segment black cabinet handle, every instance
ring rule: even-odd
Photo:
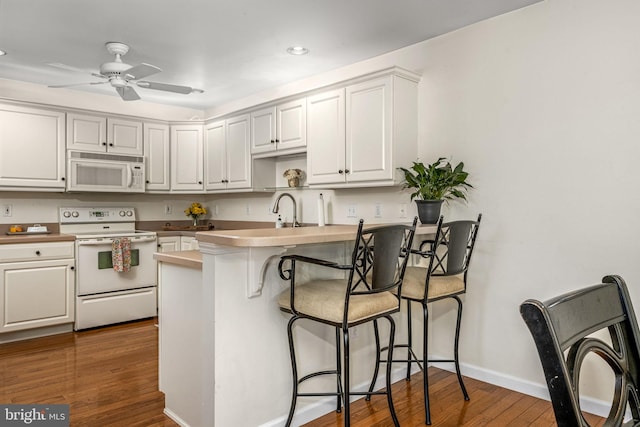
[[[200,184],[204,183],[202,181],[198,181],[199,185]]]
[[[114,144],[112,143],[110,143],[109,146],[113,147]]]
[[[338,172],[339,174],[343,174],[344,172],[341,168]]]
[[[34,253],[39,256],[41,255],[41,252],[38,250]]]
[[[280,140],[276,139],[275,142],[278,143],[279,141]]]
[[[277,141],[271,140],[270,141],[271,145],[272,144],[276,142]]]
[[[65,177],[62,177],[61,180],[64,181],[65,181]]]
[[[346,174],[350,173],[350,171],[351,170],[347,169],[345,171]]]
[[[75,270],[75,267],[73,266],[70,267],[71,270]]]
[[[107,145],[106,142],[103,142],[102,145],[105,146]]]

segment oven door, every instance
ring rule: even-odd
[[[116,272],[111,262],[113,240],[119,236],[108,237],[80,239],[76,239],[76,260],[77,276],[76,287],[78,296],[91,295],[110,292],[156,286],[157,282],[157,274],[156,265],[153,255],[157,249],[156,244],[156,236],[141,236],[129,237],[131,244],[131,269],[127,272]]]

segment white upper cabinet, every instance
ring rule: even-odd
[[[251,188],[251,173],[250,132],[250,115],[246,114],[226,120],[226,142],[227,164],[227,189],[244,189]]]
[[[304,152],[306,148],[306,97],[258,110],[251,113],[251,153],[262,157],[297,153]]]
[[[204,189],[203,176],[203,126],[199,124],[189,124],[187,125],[171,125],[171,132],[170,145],[171,169],[170,176],[171,184],[171,191],[200,191]]]
[[[4,104],[0,104],[0,188],[4,190],[65,190],[65,116],[64,112]]]
[[[205,190],[223,190],[227,188],[227,166],[226,143],[226,122],[224,120],[211,123],[205,125],[205,138],[204,145],[205,167]]]
[[[249,113],[221,121],[210,123],[205,126],[205,162],[206,190],[224,190],[251,189],[252,179],[251,156],[250,149],[251,133],[250,125],[251,117]]]
[[[308,115],[307,120],[307,181],[308,185],[344,182],[345,156],[345,89],[338,89],[312,96],[307,98]]]
[[[143,129],[142,122],[134,120],[82,114],[70,113],[67,116],[67,149],[98,152],[108,152],[118,154],[143,155]]]
[[[168,125],[160,123],[143,123],[143,134],[146,172],[146,190],[151,191],[168,191],[170,187],[170,129]]]
[[[396,169],[410,164],[417,156],[417,78],[408,78],[403,75],[389,74],[350,85],[345,88],[318,94],[308,98],[308,130],[307,183],[314,186],[349,187],[398,184],[402,180]]]

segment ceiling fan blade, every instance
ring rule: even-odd
[[[135,80],[140,79],[163,71],[159,68],[150,64],[142,63],[142,64],[134,66],[121,73],[124,76],[126,76],[127,80]]]
[[[122,87],[116,87],[116,90],[123,100],[128,101],[138,100],[141,99],[134,89],[130,86],[124,86]]]
[[[185,94],[191,94],[194,90],[193,88],[185,86],[175,85],[154,82],[144,81],[139,81],[135,83],[140,87],[148,89],[158,90],[171,92]]]
[[[109,82],[106,81],[102,82],[93,82],[77,83],[73,84],[57,85],[50,85],[47,87],[52,88],[62,88],[78,86],[85,85],[96,85],[108,83]]]

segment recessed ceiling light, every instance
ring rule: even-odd
[[[0,51],[0,56],[3,56],[7,54],[5,51],[1,50]]]
[[[309,51],[309,50],[304,47],[300,46],[291,46],[293,47],[289,47],[287,50],[288,53],[294,55],[304,55],[310,52]]]

